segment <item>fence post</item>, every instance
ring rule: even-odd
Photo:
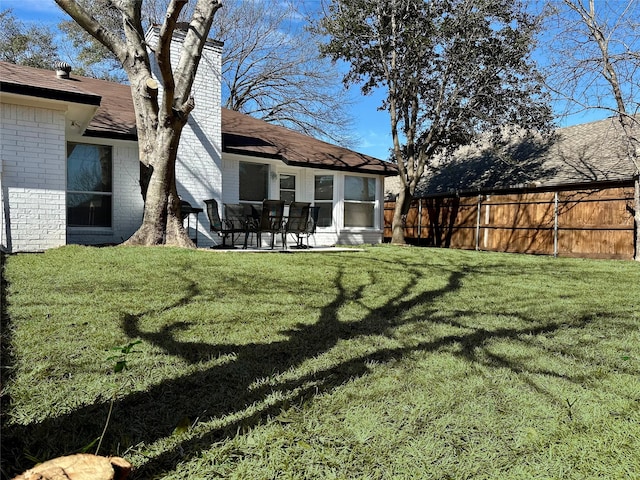
[[[557,258],[558,254],[558,240],[559,218],[558,220],[559,214],[559,195],[557,190],[554,194],[554,252],[554,258]]]
[[[478,194],[477,211],[476,227],[475,238],[475,250],[478,251],[479,249],[480,223],[481,219],[482,194]]]
[[[422,203],[423,199],[421,198],[419,199],[418,210],[418,245],[420,245],[421,236],[422,216]]]

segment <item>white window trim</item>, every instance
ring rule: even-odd
[[[69,143],[89,145],[93,146],[110,147],[111,155],[111,192],[89,191],[68,190],[65,185],[65,211],[68,207],[67,200],[67,194],[89,194],[107,196],[111,197],[111,224],[109,227],[93,226],[89,225],[85,226],[76,225],[70,226],[68,223],[68,218],[65,213],[66,231],[73,234],[85,234],[108,235],[112,235],[115,230],[114,224],[115,222],[115,203],[114,198],[115,194],[114,189],[115,174],[114,147],[111,143],[103,142],[87,142],[86,137],[82,141],[67,139],[66,144],[67,150]],[[65,160],[65,184],[67,179],[68,155]]]
[[[333,186],[331,203],[332,207],[331,206],[332,225],[323,227],[317,226],[315,231],[324,232],[334,232],[338,230],[339,221],[337,213],[340,209],[338,208],[339,202],[339,197],[337,185],[338,185],[340,175],[338,172],[323,170],[314,170],[311,175],[312,195],[311,201],[314,207],[316,203],[315,194],[315,176],[331,176],[333,179]],[[329,203],[329,200],[320,200],[319,203]]]
[[[339,204],[343,205],[339,212],[341,218],[340,223],[341,229],[354,233],[363,232],[372,232],[381,230],[380,208],[382,203],[383,203],[381,195],[381,183],[380,178],[374,175],[365,174],[354,172],[347,172],[341,175],[340,197],[341,197]],[[375,182],[375,199],[372,201],[345,200],[345,181],[347,176],[350,176],[366,178],[373,178]],[[374,208],[373,217],[374,215],[374,225],[370,227],[357,227],[345,226],[345,219],[344,212],[346,203],[357,204],[373,204]]]
[[[301,201],[301,194],[300,187],[301,181],[300,177],[299,172],[290,171],[284,170],[278,170],[277,173],[277,183],[278,199],[282,200],[281,195],[280,196],[282,190],[280,186],[281,175],[285,175],[294,177],[294,182],[295,186],[293,191],[295,200],[293,201]],[[292,190],[285,189],[285,191],[290,191]]]

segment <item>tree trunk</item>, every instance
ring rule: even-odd
[[[406,215],[407,207],[411,200],[411,195],[408,188],[402,188],[399,193],[396,199],[392,222],[392,233],[391,242],[392,244],[405,245],[406,243],[404,232],[404,216]]]
[[[183,226],[180,204],[180,199],[177,192],[175,178],[175,167],[178,147],[182,126],[178,124],[163,129],[157,139],[155,154],[152,152],[146,155],[155,155],[150,162],[141,157],[141,162],[153,165],[146,190],[144,215],[142,223],[138,230],[126,241],[124,245],[170,245],[191,248],[196,248]]]
[[[175,179],[175,165],[181,133],[190,113],[195,107],[191,92],[205,43],[208,37],[214,15],[222,5],[221,0],[197,0],[181,47],[177,65],[171,65],[171,43],[180,15],[188,0],[173,0],[168,3],[166,15],[162,24],[156,29],[157,44],[153,47],[163,86],[162,104],[159,103],[158,81],[153,79],[142,22],[141,0],[123,0],[107,2],[112,10],[122,18],[122,29],[116,32],[103,23],[106,18],[100,18],[91,8],[92,2],[80,2],[76,0],[54,0],[66,12],[84,29],[118,58],[126,72],[129,80],[135,113],[138,138],[139,158],[144,167],[141,171],[140,184],[145,205],[142,226],[124,243],[130,245],[153,245],[166,244],[194,248],[193,244],[183,226],[180,205]]]

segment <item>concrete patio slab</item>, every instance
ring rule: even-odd
[[[251,248],[243,249],[242,247],[230,248],[215,247],[213,248],[203,248],[200,250],[205,250],[213,252],[226,253],[286,253],[284,254],[293,253],[327,253],[350,252],[363,252],[365,249],[354,247],[327,246],[327,247],[294,248],[286,248],[288,249],[276,248],[272,249],[268,248]]]

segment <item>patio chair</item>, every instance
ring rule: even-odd
[[[291,234],[296,236],[296,246],[300,248],[300,242],[298,241],[299,235],[303,233],[307,227],[310,216],[310,203],[306,202],[292,202],[289,207],[289,213],[282,233],[283,241],[283,248],[287,249],[287,236]]]
[[[276,235],[278,233],[282,233],[283,225],[284,206],[285,202],[280,200],[264,200],[261,211],[259,221],[255,222],[250,222],[246,231],[245,238],[245,249],[247,245],[248,238],[251,233],[256,233],[257,247],[261,247],[261,233],[271,233],[271,249],[273,249]]]
[[[226,248],[226,238],[231,235],[231,247],[235,242],[235,238],[246,231],[246,223],[244,215],[244,205],[224,204],[225,216],[224,221],[220,218],[217,201],[213,199],[204,200],[210,224],[210,231],[215,232],[222,237],[222,246]]]
[[[300,232],[296,233],[296,244],[298,248],[310,248],[309,243],[309,237],[315,235],[316,227],[317,225],[320,208],[319,206],[312,206],[309,210],[309,216],[304,229]],[[303,238],[306,238],[306,247],[303,243]]]

